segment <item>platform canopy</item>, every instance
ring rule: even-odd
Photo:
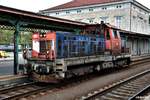
[[[17,26],[17,24],[20,28],[20,30],[26,30],[30,31],[32,29],[38,29],[55,30],[70,31],[74,31],[82,29],[85,24],[85,23],[78,22],[64,19],[57,18],[43,15],[41,15],[37,13],[30,12],[16,9],[3,6],[0,5],[0,22],[1,28],[10,28],[11,25],[11,28]]]

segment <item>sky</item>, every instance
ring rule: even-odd
[[[72,0],[0,0],[0,5],[1,5],[14,8],[33,12],[38,12],[40,10],[46,9],[52,7],[65,3],[70,1]],[[150,9],[150,1],[148,0],[135,0],[137,1],[144,5]]]

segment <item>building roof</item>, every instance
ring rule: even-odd
[[[125,1],[123,0],[73,0],[73,1],[60,5],[50,8],[49,8],[41,11],[45,11],[54,10],[63,9],[77,7],[85,6],[99,4],[103,4],[107,3],[116,2]]]

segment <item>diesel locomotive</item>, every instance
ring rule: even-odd
[[[87,25],[84,29],[80,34],[76,34],[71,32],[62,32],[56,31],[58,32],[52,31],[43,33],[35,32],[33,33],[32,38],[32,56],[30,57],[26,57],[28,62],[28,66],[27,67],[29,76],[34,80],[42,82],[57,82],[65,78],[69,78],[74,76],[78,76],[108,68],[119,67],[125,66],[130,64],[130,55],[131,57],[129,50],[125,44],[125,39],[121,38],[119,30],[116,29],[105,25]]]

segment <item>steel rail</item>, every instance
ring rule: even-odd
[[[0,89],[0,99],[3,100],[18,99],[23,97],[27,97],[33,94],[37,94],[43,91],[44,91],[48,90],[62,87],[66,85],[66,84],[66,83],[65,83],[61,85],[60,84],[58,85],[59,84],[55,85],[51,85],[43,87],[40,87],[36,89],[34,89],[25,93],[18,93],[16,92],[16,94],[9,96],[9,93],[13,91],[15,94],[15,91],[18,91],[19,89],[23,89],[23,87],[25,92],[26,89],[25,88],[29,87],[27,86],[32,87],[31,85],[33,85],[34,87],[35,82],[30,82],[32,83],[23,84],[11,87],[7,87],[7,88]],[[141,62],[140,60],[139,63],[145,63],[143,61]],[[72,84],[70,83],[71,82],[67,83],[68,84]],[[4,94],[5,96],[6,97],[3,96]],[[136,62],[135,65],[137,64]]]
[[[44,87],[40,87],[29,90],[28,92],[16,94],[11,96],[5,97],[7,98],[1,98],[3,99],[0,98],[2,100],[11,100],[18,99],[29,96],[34,94],[38,94],[39,93],[47,90],[51,88],[52,89],[54,88],[51,86],[46,86]],[[26,91],[26,89],[23,90]],[[28,88],[29,88],[29,87],[28,86]]]
[[[37,87],[37,89],[33,87],[35,87],[37,83],[35,82],[31,82],[29,83],[23,84],[11,87],[1,89],[0,92],[0,100],[7,100],[16,99],[26,94],[27,96],[27,93],[31,92],[32,90],[36,90],[36,92],[39,88],[42,89],[42,87]]]
[[[146,90],[150,88],[150,85],[148,85],[148,86],[144,88],[140,91],[128,99],[129,100],[134,100],[138,95],[142,93]]]
[[[17,85],[5,87],[0,89],[0,94],[6,93],[10,91],[16,90],[18,88],[23,88],[30,85],[35,84],[35,82],[28,82],[30,83],[17,84]]]
[[[130,77],[126,79],[120,80],[120,81],[108,86],[103,89],[99,89],[98,91],[94,91],[93,93],[90,93],[86,96],[81,97],[80,99],[83,100],[104,100],[102,99],[106,100],[104,99],[111,100],[118,100],[116,99],[124,100],[128,100],[126,99],[132,100],[132,98],[133,98],[143,91],[147,88],[149,87],[150,83],[150,82],[148,83],[146,79],[143,78],[147,77],[145,78],[150,77],[150,70],[149,70],[142,72],[136,75]],[[146,76],[147,75],[149,76]]]

